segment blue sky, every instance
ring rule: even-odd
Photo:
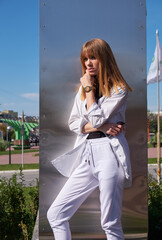
[[[5,110],[11,110],[18,111],[20,116],[23,109],[25,114],[37,116],[39,115],[39,0],[0,0],[0,20],[1,24],[0,31],[0,105],[0,111]],[[147,73],[150,66],[154,54],[156,43],[156,29],[159,29],[159,38],[162,45],[162,0],[147,0]],[[156,100],[157,93],[156,84],[151,84],[147,86],[148,92],[148,109],[152,111],[157,111],[157,98]],[[160,108],[162,110],[162,97],[161,99]],[[160,87],[161,89],[161,82]]]
[[[160,30],[159,31],[159,36],[161,47],[162,45],[162,1],[160,0],[155,0],[157,1],[152,0],[148,0],[146,1],[147,3],[147,74],[151,64],[152,58],[153,58],[156,44],[156,29]],[[147,87],[147,93],[148,109],[151,111],[157,112],[157,84],[155,83],[153,84],[149,84]],[[162,112],[162,96],[160,96],[160,109]],[[162,83],[161,81],[160,84],[160,92],[161,94]]]
[[[30,115],[39,116],[39,47],[39,18],[38,14],[39,6],[38,7],[39,0],[0,0],[0,20],[1,24],[0,31],[0,105],[0,110],[11,110],[18,111],[20,116],[23,109],[26,115]]]

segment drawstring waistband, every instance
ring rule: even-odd
[[[94,139],[96,138],[91,139],[87,139],[86,141],[86,145],[85,150],[86,154],[84,155],[86,155],[86,159],[85,162],[86,162],[90,165],[91,162],[95,168],[95,162],[93,157],[92,146],[93,145],[97,145],[98,143],[102,143],[102,142],[104,143],[106,141],[110,142],[110,138],[106,137],[103,138],[98,138]]]
[[[90,163],[93,163],[94,168],[95,166],[94,159],[93,158],[92,149],[91,142],[90,141],[86,141],[86,158],[85,162],[87,162],[90,166]]]

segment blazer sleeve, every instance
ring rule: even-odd
[[[83,115],[81,113],[81,109],[80,109],[81,107],[80,92],[81,89],[80,89],[77,94],[75,98],[74,103],[70,116],[68,123],[70,130],[73,131],[78,134],[82,134],[82,129],[85,124],[88,123],[88,119]]]
[[[108,120],[110,116],[116,112],[126,103],[127,95],[128,94],[126,89],[124,90],[123,91],[120,87],[118,94],[114,91],[109,98],[105,97],[105,99],[101,105],[99,105],[96,103],[93,104],[89,109],[89,110],[84,113],[84,117],[90,122],[93,127],[94,128],[98,128],[103,125],[106,120]]]

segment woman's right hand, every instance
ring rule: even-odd
[[[95,78],[90,75],[86,69],[86,73],[83,75],[84,76],[80,78],[80,81],[83,87],[89,86],[93,86],[94,84],[94,82]]]
[[[98,129],[98,130],[103,132],[109,135],[116,136],[124,130],[125,130],[124,126],[120,124],[110,123],[106,123],[104,124],[99,128]]]

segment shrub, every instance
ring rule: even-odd
[[[14,145],[14,150],[21,150],[22,149],[22,145]],[[30,146],[24,145],[23,148],[26,149],[30,149]]]
[[[149,220],[149,227],[148,240],[154,240],[152,239],[160,240],[162,235],[162,190],[158,184],[157,186],[157,182],[151,178],[150,177],[149,186],[149,191],[148,202]]]
[[[150,143],[153,147],[156,147],[157,143],[157,134],[156,134],[151,138]],[[160,134],[160,146],[162,146],[162,134]]]
[[[5,178],[0,178],[0,240],[28,240],[32,238],[32,235],[36,218],[38,207],[38,182],[36,187],[24,187],[24,176],[21,170],[20,173],[20,177],[21,181],[18,184],[17,178],[17,174],[14,174],[9,180]]]
[[[0,151],[5,151],[9,146],[9,142],[4,140],[0,140]]]

